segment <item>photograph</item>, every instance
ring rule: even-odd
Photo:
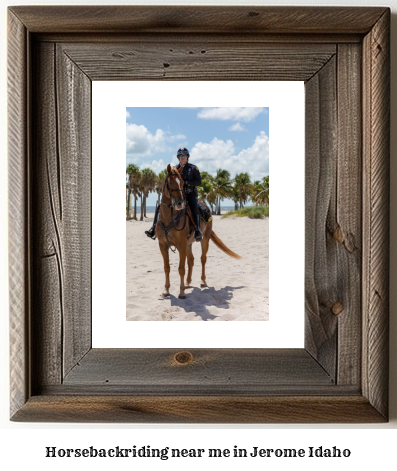
[[[126,107],[126,321],[269,321],[269,107]]]

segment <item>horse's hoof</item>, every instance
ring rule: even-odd
[[[203,281],[200,285],[201,288],[205,288],[209,286],[204,282],[203,284]]]
[[[186,295],[185,294],[181,294],[177,297],[180,299],[186,299]]]
[[[169,292],[164,292],[160,295],[164,298],[165,298],[171,295],[170,294]]]

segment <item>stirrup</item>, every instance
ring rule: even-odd
[[[203,235],[200,229],[195,229],[194,232],[194,237],[197,242],[201,241],[203,239]]]
[[[156,237],[155,230],[152,228],[147,231],[145,231],[145,233],[146,235],[154,240],[156,239]]]

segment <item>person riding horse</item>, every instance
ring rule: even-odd
[[[176,167],[179,171],[182,167],[182,171],[181,175],[184,181],[184,185],[183,189],[185,197],[189,205],[193,219],[196,225],[194,231],[194,237],[196,241],[202,241],[203,235],[200,229],[200,216],[197,201],[198,192],[196,187],[201,185],[201,176],[198,168],[194,165],[188,162],[190,156],[189,151],[185,148],[180,148],[177,153],[177,157],[180,163]],[[157,206],[152,227],[148,231],[144,231],[148,237],[155,239],[155,230],[160,206]]]

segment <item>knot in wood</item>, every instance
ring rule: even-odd
[[[334,239],[336,239],[341,245],[344,241],[344,235],[341,227],[338,225],[335,230],[333,235]]]
[[[182,351],[175,354],[174,359],[178,364],[184,364],[184,365],[192,362],[193,360],[193,356],[190,352],[186,351]]]
[[[337,316],[341,314],[344,308],[342,303],[340,302],[335,302],[331,308],[332,313]]]

